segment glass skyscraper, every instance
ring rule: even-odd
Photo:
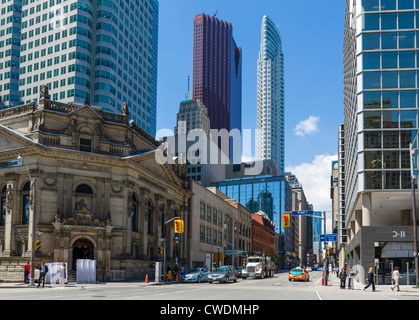
[[[208,110],[208,115],[210,119],[210,128],[220,130],[225,129],[229,132],[234,129],[242,131],[242,49],[236,45],[233,35],[233,28],[231,24],[209,15],[200,14],[195,17],[194,23],[193,64],[193,99],[202,101]],[[230,159],[237,163],[241,163],[241,152],[234,154],[232,146],[230,144]]]
[[[339,139],[339,154],[344,153],[344,157],[340,157],[340,165],[344,166],[340,172],[340,186],[344,192],[340,194],[345,214],[340,221],[346,228],[346,252],[350,265],[359,264],[363,271],[375,265],[375,259],[380,259],[380,270],[386,270],[387,258],[394,258],[395,265],[406,268],[401,259],[408,259],[412,257],[407,249],[411,244],[411,238],[405,232],[411,229],[412,224],[411,207],[412,209],[409,145],[415,139],[418,129],[418,102],[419,32],[419,0],[347,0],[344,42],[344,125],[340,126]],[[405,251],[385,254],[387,241],[405,242]],[[394,236],[394,230],[406,236],[402,237]]]
[[[285,123],[284,118],[284,55],[282,51],[282,45],[279,32],[274,22],[266,15],[263,18],[261,32],[261,45],[258,62],[257,101],[257,127],[258,131],[257,140],[257,159],[264,160],[270,159],[274,160],[281,173],[284,173],[284,127]]]
[[[272,176],[254,177],[235,179],[213,183],[215,187],[232,199],[234,199],[240,203],[253,213],[257,213],[258,211],[262,211],[266,213],[271,221],[275,223],[275,232],[279,234],[284,241],[280,241],[280,250],[293,251],[289,248],[283,247],[287,245],[292,246],[290,234],[285,235],[285,231],[282,225],[282,215],[286,212],[292,211],[292,191],[284,175],[280,176]],[[286,240],[285,236],[290,236]]]
[[[52,100],[68,103],[73,102],[84,105],[86,99],[91,104],[106,111],[119,112],[123,103],[127,102],[130,109],[130,118],[154,137],[156,130],[157,73],[158,18],[159,4],[157,0],[99,0],[95,1],[83,0],[3,0],[0,5],[0,109],[28,103],[38,99],[42,86],[47,84]]]

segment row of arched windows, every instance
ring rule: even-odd
[[[80,184],[75,191],[75,209],[78,210],[85,208],[93,211],[93,205],[94,193],[91,187],[85,184]],[[22,189],[21,200],[22,207],[21,208],[21,225],[29,225],[29,213],[30,191],[30,182],[27,182]],[[138,231],[138,219],[139,201],[137,196],[134,192],[132,195],[131,216],[131,231]],[[0,190],[0,214],[1,212],[0,226],[5,226],[6,208],[6,201],[7,185],[4,185]],[[146,214],[148,223],[147,226],[147,234],[153,234],[153,215],[152,204],[149,199],[146,208]]]

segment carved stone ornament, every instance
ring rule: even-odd
[[[58,181],[56,175],[52,173],[46,173],[43,179],[44,184],[48,186],[48,187],[52,187],[56,186]]]
[[[122,190],[122,183],[118,181],[114,181],[111,185],[112,191],[117,194],[119,194]]]
[[[13,208],[13,189],[11,184],[7,185],[6,194],[6,210],[8,214],[10,214]]]

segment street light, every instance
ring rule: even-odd
[[[35,276],[34,274],[35,256],[35,202],[36,178],[32,178],[27,164],[25,160],[20,153],[17,159],[17,160],[24,163],[27,169],[28,174],[32,185],[31,184],[32,198],[32,207],[33,205],[32,214],[32,219],[30,219],[30,223],[32,223],[32,225],[30,229],[31,233],[31,237],[30,238],[32,243],[31,254],[30,275],[30,285],[34,286],[34,280]]]

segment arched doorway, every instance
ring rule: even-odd
[[[73,255],[72,264],[73,270],[76,270],[77,264],[77,260],[80,259],[89,259],[94,260],[94,246],[92,242],[90,240],[83,238],[84,239],[79,239],[74,242],[73,247]]]

